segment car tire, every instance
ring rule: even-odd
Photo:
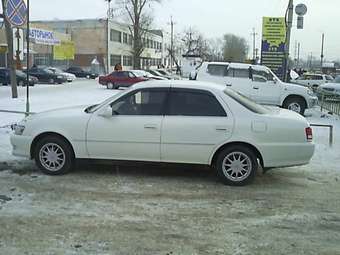
[[[222,182],[227,185],[236,186],[244,186],[251,183],[254,179],[258,168],[258,163],[257,159],[253,150],[245,146],[239,145],[233,145],[223,150],[218,154],[215,166],[217,173],[217,175]]]
[[[109,82],[108,84],[107,82],[107,89],[115,89],[116,88],[114,84],[114,83]]]
[[[75,157],[72,149],[70,145],[63,139],[56,136],[47,136],[38,141],[35,147],[34,154],[34,158],[37,165],[43,173],[50,175],[60,175],[65,174],[71,171],[74,167]]]
[[[19,82],[18,80],[18,86],[20,87],[24,87],[25,85],[24,81],[20,80]]]
[[[90,75],[86,75],[86,79],[90,79]]]
[[[306,104],[303,98],[297,97],[291,97],[289,98],[288,98],[284,101],[283,108],[294,111],[302,115],[304,115],[306,107]]]
[[[55,80],[52,78],[50,79],[49,80],[50,85],[51,84],[55,84]]]

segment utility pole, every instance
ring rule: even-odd
[[[298,44],[297,57],[297,67],[299,67],[300,57],[300,41]]]
[[[7,57],[7,66],[10,70],[11,89],[12,93],[12,98],[18,98],[17,83],[14,58],[13,39],[13,30],[11,25],[7,18],[6,19],[5,14],[7,6],[7,1],[3,0],[1,1],[2,5],[3,14],[0,15],[0,18],[3,18],[4,26],[5,24],[5,29],[7,44],[8,48]]]
[[[170,26],[171,24],[171,41],[170,50],[171,52],[170,57],[170,62],[171,68],[172,70],[174,59],[173,59],[174,57],[174,23],[171,15]]]
[[[107,57],[106,55],[107,61],[106,60],[107,64],[106,62],[107,67],[106,70],[108,74],[110,71],[110,39],[111,41],[110,34],[110,27],[111,11],[111,1],[113,0],[107,0],[108,4],[107,19],[107,51]]]
[[[29,38],[30,28],[30,0],[27,0],[27,6],[26,27],[26,47],[27,45],[26,52],[26,70],[27,68],[26,77],[27,81],[26,88],[26,115],[28,115],[30,111],[29,92],[29,68],[30,56],[29,58],[30,52],[30,42]]]
[[[321,49],[321,69],[322,71],[324,56],[324,41],[325,37],[323,32],[322,36]]]
[[[289,0],[288,9],[287,7],[286,24],[286,29],[287,29],[286,33],[285,52],[285,64],[284,73],[285,81],[287,81],[288,75],[289,60],[290,44],[291,32],[293,21],[293,15],[294,9],[293,0]]]
[[[251,34],[253,38],[253,59],[255,65],[256,57],[256,37],[258,34],[256,32],[255,28],[253,28],[253,33],[251,33]]]

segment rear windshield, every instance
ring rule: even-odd
[[[243,95],[235,91],[229,89],[225,89],[224,92],[227,95],[249,110],[255,113],[260,114],[266,114],[272,112],[267,108],[265,107],[256,103]]]

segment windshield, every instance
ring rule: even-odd
[[[140,70],[135,70],[131,72],[137,77],[145,77],[146,75],[147,74]]]
[[[46,73],[53,74],[54,74],[52,71],[47,68],[46,68],[44,69],[43,69]]]
[[[243,95],[239,93],[229,89],[225,89],[224,92],[225,94],[229,96],[242,105],[249,110],[255,113],[262,114],[266,114],[270,112],[270,110],[263,106],[256,103]]]
[[[103,106],[113,101],[114,99],[118,97],[122,94],[128,90],[123,90],[121,91],[120,91],[111,97],[107,99],[101,103],[100,104],[92,105],[86,108],[85,111],[86,112],[88,113],[92,113],[96,111]]]
[[[57,68],[51,68],[50,70],[54,72],[55,73],[63,73],[63,71],[61,69]]]
[[[157,70],[158,72],[164,75],[171,75],[171,74],[164,70]]]

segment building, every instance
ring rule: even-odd
[[[70,41],[74,43],[75,51],[73,60],[69,61],[68,65],[74,65],[89,69],[94,59],[99,62],[102,72],[107,72],[112,70],[117,63],[121,63],[124,69],[130,69],[133,67],[132,46],[132,37],[130,31],[129,25],[103,19],[85,19],[83,20],[64,20],[42,21],[35,21],[31,22],[31,27],[43,27],[61,35],[65,35],[69,36]],[[164,47],[163,34],[162,30],[152,30],[147,32],[143,40],[145,48],[141,56],[141,68],[156,68],[156,67],[167,62],[167,54]],[[51,53],[42,52],[34,50],[39,57],[33,57],[39,62],[49,62],[51,59]]]

